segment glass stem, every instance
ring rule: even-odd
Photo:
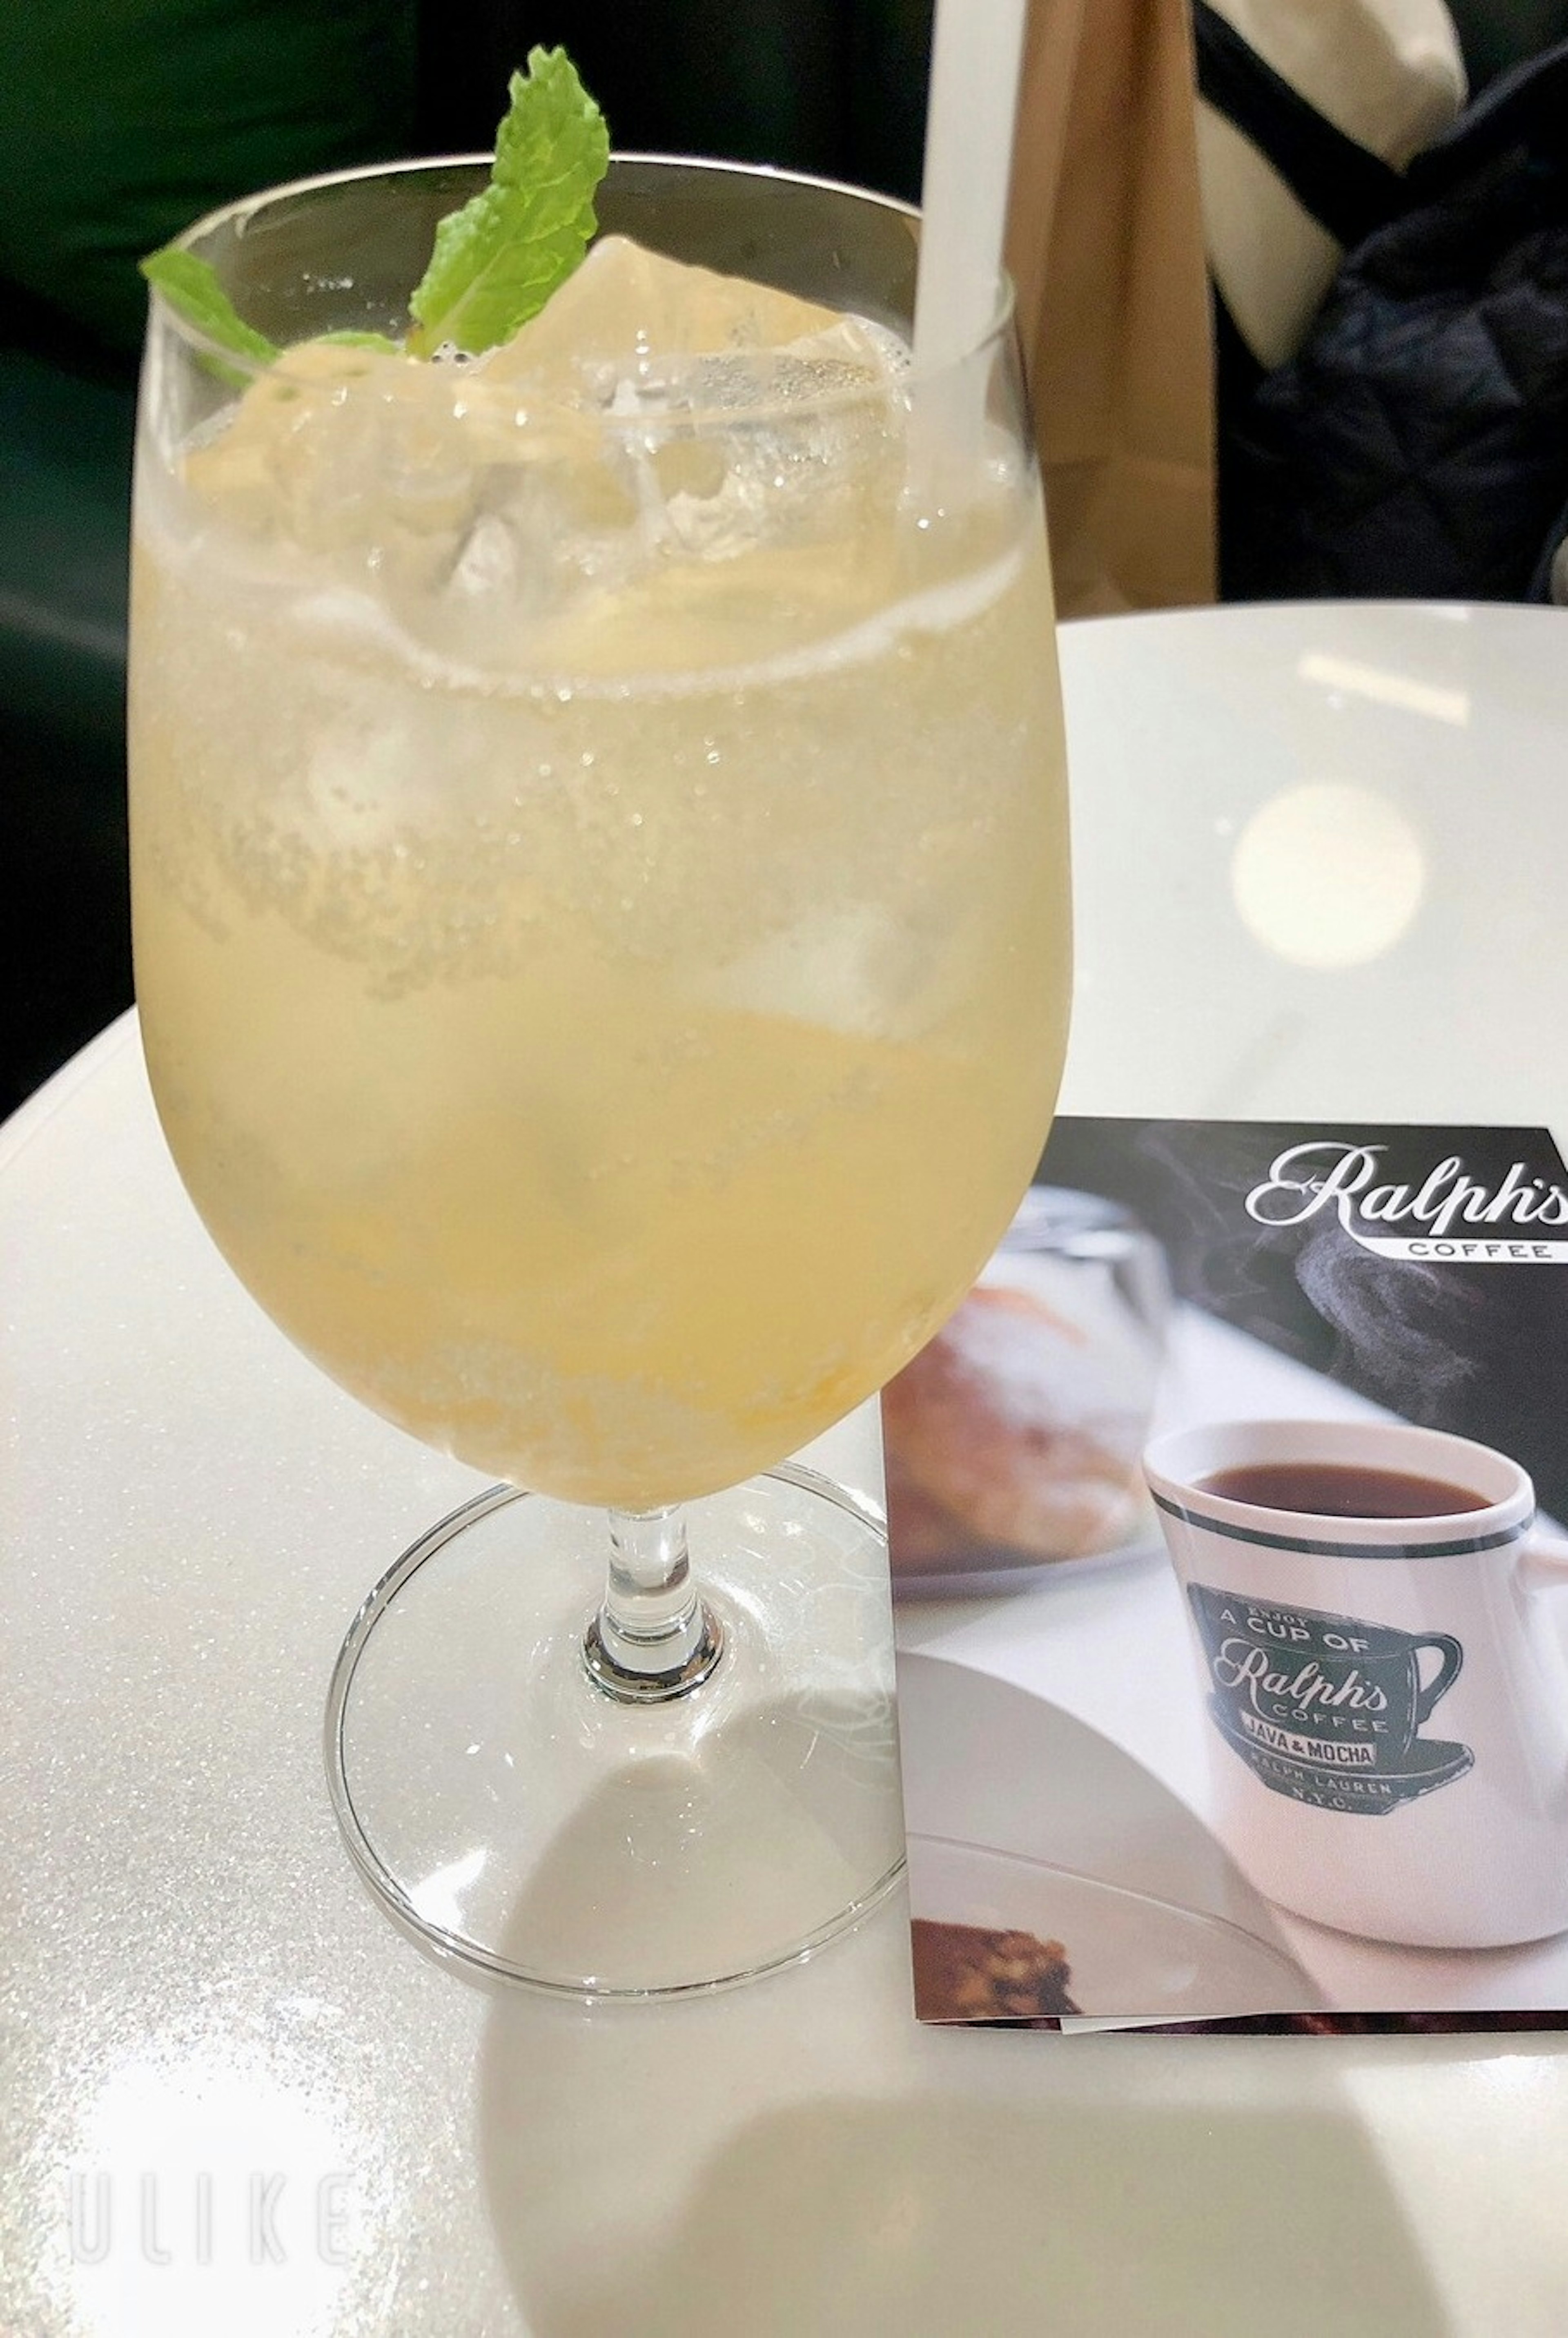
[[[722,1628],[700,1597],[691,1573],[684,1510],[677,1506],[637,1513],[616,1509],[609,1512],[610,1553],[605,1598],[584,1639],[584,1659],[590,1676],[602,1690],[622,1702],[657,1703],[687,1695],[711,1673],[723,1650]]]

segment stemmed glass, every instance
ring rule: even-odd
[[[348,1632],[328,1695],[328,1775],[348,1847],[387,1908],[428,1947],[476,1970],[589,1994],[648,1996],[722,1986],[804,1954],[876,1902],[902,1865],[884,1549],[875,1513],[787,1455],[873,1392],[934,1331],[999,1237],[1039,1155],[1064,1049],[1069,956],[1064,791],[1048,563],[1008,315],[938,380],[910,381],[892,337],[909,329],[917,227],[901,207],[850,190],[733,165],[619,158],[601,195],[601,231],[871,321],[869,332],[801,315],[781,350],[745,350],[639,302],[637,266],[567,284],[546,358],[426,363],[317,340],[327,331],[398,331],[437,221],[484,180],[466,161],[358,173],[257,197],[191,231],[242,317],[289,352],[269,371],[212,347],[154,297],[143,380],[136,488],[131,791],[138,997],[158,1112],[189,1192],[225,1256],[274,1321],[340,1385],[407,1429],[504,1481],[425,1535],[370,1592]]]

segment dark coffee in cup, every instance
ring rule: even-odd
[[[1338,1518],[1422,1518],[1479,1511],[1489,1506],[1485,1496],[1439,1478],[1356,1464],[1299,1460],[1268,1460],[1232,1466],[1200,1479],[1200,1490],[1232,1501],[1289,1512]]]

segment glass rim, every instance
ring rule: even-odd
[[[730,428],[784,414],[805,418],[883,399],[903,381],[926,385],[954,376],[1004,342],[1014,323],[1016,295],[1011,274],[1004,268],[990,322],[968,348],[936,367],[867,385],[743,409],[718,407],[593,416],[588,418],[613,435],[638,434],[666,419],[689,429],[720,423]],[[204,238],[237,222],[245,222],[272,204],[336,187],[456,169],[489,170],[494,155],[479,152],[397,159],[305,176],[249,193],[204,212],[172,240],[172,249],[192,251]],[[864,203],[919,226],[920,209],[898,198],[825,176],[715,157],[615,149],[610,163],[645,165],[781,182]],[[277,360],[260,361],[212,339],[178,310],[156,284],[149,284],[149,329],[154,319],[194,353],[218,361],[249,383],[263,378]]]

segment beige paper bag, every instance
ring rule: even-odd
[[[1215,431],[1211,328],[1198,186],[1192,54],[1186,0],[1032,0],[1022,83],[1006,256],[1018,292],[1020,333],[1045,481],[1059,609],[1063,617],[1208,602],[1215,595]]]

